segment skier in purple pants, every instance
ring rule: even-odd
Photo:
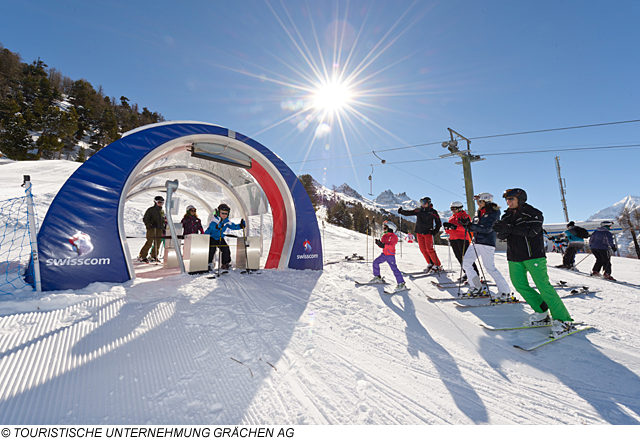
[[[395,257],[395,247],[398,241],[398,238],[395,233],[397,229],[396,225],[388,220],[383,223],[384,233],[381,239],[376,240],[376,244],[383,249],[383,253],[373,261],[373,270],[374,278],[369,282],[374,283],[380,283],[384,282],[380,275],[380,264],[384,262],[388,263],[392,270],[398,284],[395,291],[407,290],[404,279],[400,271],[397,267]]]

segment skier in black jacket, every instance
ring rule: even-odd
[[[434,209],[429,197],[420,198],[421,207],[410,211],[399,208],[397,213],[407,216],[416,216],[416,234],[420,250],[428,264],[425,272],[435,271],[436,272],[441,272],[444,270],[434,248],[433,242],[433,238],[438,232],[442,225],[438,212]]]
[[[524,190],[516,188],[507,190],[502,194],[506,200],[508,207],[501,219],[494,224],[493,228],[496,232],[499,239],[507,240],[507,258],[509,266],[510,278],[514,287],[523,297],[536,313],[530,316],[523,324],[527,326],[553,325],[550,337],[556,337],[573,329],[571,317],[559,296],[549,281],[543,234],[543,213],[527,203],[527,195]],[[534,290],[529,284],[527,273],[529,273],[539,291]],[[549,315],[550,310],[553,320]]]

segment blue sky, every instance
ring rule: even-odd
[[[431,197],[437,210],[445,210],[454,199],[465,202],[462,169],[454,158],[433,160],[447,152],[439,144],[448,138],[448,126],[472,140],[471,150],[487,159],[472,164],[475,192],[490,192],[499,198],[505,188],[522,187],[529,193],[529,202],[543,211],[547,222],[564,222],[554,159],[558,155],[567,187],[567,202],[571,220],[581,220],[629,195],[640,195],[638,173],[640,147],[500,155],[494,153],[640,144],[640,122],[526,135],[474,139],[485,136],[640,119],[640,65],[639,36],[640,1],[547,1],[317,1],[193,1],[182,4],[171,1],[64,1],[1,2],[0,43],[30,62],[38,58],[73,79],[85,78],[111,96],[124,96],[163,115],[167,120],[194,120],[215,123],[255,138],[280,156],[297,173],[307,173],[328,186],[346,183],[367,196],[373,163],[373,194],[389,189],[396,193],[406,191],[411,198]],[[315,107],[314,92],[325,77],[334,78],[333,72],[344,73],[334,87],[349,87],[350,99],[336,111]],[[435,142],[426,146],[388,151],[381,150]],[[370,151],[388,162],[384,166]]]

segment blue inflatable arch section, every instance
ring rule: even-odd
[[[273,217],[273,235],[265,269],[322,269],[322,244],[314,209],[304,188],[295,174],[279,157],[255,140],[217,125],[199,122],[169,122],[140,127],[99,151],[81,166],[66,182],[54,199],[40,229],[38,239],[42,291],[82,288],[93,282],[125,282],[136,277],[125,239],[123,214],[125,202],[133,183],[143,170],[160,157],[183,152],[196,142],[223,145],[231,151],[250,158],[250,164],[245,167],[266,194]],[[81,237],[86,246],[77,246],[77,237]]]

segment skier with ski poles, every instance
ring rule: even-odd
[[[181,221],[183,228],[183,235],[185,236],[191,234],[204,234],[200,218],[198,218],[196,209],[193,205],[189,205],[185,214]]]
[[[399,269],[397,268],[395,256],[395,247],[398,242],[398,238],[396,234],[397,228],[395,224],[390,221],[384,221],[383,226],[384,233],[380,239],[376,239],[375,242],[377,246],[383,249],[383,252],[373,262],[373,271],[374,277],[369,283],[384,283],[384,281],[380,275],[380,264],[385,262],[388,263],[398,283],[393,293],[407,290],[404,279]]]
[[[617,251],[614,241],[614,237],[610,231],[613,222],[609,221],[602,221],[597,229],[591,236],[589,242],[592,253],[596,257],[596,261],[592,269],[592,276],[599,276],[601,269],[604,269],[603,279],[604,278],[611,281],[616,281],[611,275],[611,253]]]
[[[423,197],[420,201],[421,207],[410,211],[399,208],[397,213],[407,216],[416,216],[416,235],[420,250],[428,264],[424,272],[428,272],[433,271],[437,273],[443,272],[444,270],[434,248],[434,241],[433,237],[437,234],[441,226],[441,221],[438,212],[434,209],[429,197]]]
[[[587,230],[581,227],[576,226],[574,221],[570,221],[567,225],[567,229],[564,233],[567,241],[567,246],[563,258],[563,263],[555,267],[567,269],[573,269],[575,261],[575,254],[584,247],[584,238],[588,238],[589,234]]]
[[[448,221],[443,223],[443,227],[449,233],[449,242],[456,258],[459,262],[462,269],[463,257],[470,244],[470,239],[465,231],[465,229],[460,222],[461,219],[471,219],[465,210],[462,203],[458,201],[455,201],[450,204],[450,208],[453,214]],[[458,281],[462,283],[466,282],[468,278],[466,274],[463,274]],[[478,274],[478,269],[474,261],[473,268]]]
[[[221,253],[222,270],[227,270],[230,268],[231,258],[229,246],[224,239],[226,230],[237,230],[245,228],[245,222],[242,218],[239,224],[234,224],[229,221],[230,207],[223,203],[218,206],[205,233],[210,235],[210,245],[208,258],[209,268],[210,272],[213,268],[213,259],[217,248],[219,248]]]
[[[477,270],[472,265],[478,257],[482,257],[482,262],[487,272],[495,281],[498,291],[497,295],[492,297],[492,302],[505,302],[512,301],[511,289],[505,279],[495,266],[494,259],[496,240],[496,233],[493,229],[493,225],[500,219],[500,208],[493,201],[493,194],[484,192],[474,196],[478,207],[472,222],[468,217],[460,220],[461,224],[470,232],[474,232],[474,238],[471,245],[464,255],[463,266],[471,288],[462,296],[471,298],[485,295]]]
[[[507,241],[507,255],[510,277],[513,285],[535,312],[524,322],[524,326],[543,326],[552,325],[550,337],[554,338],[574,330],[573,320],[561,299],[549,281],[542,229],[544,220],[542,212],[527,203],[527,193],[521,188],[512,188],[504,191],[503,196],[506,200],[508,207],[501,219],[495,222],[493,226],[498,238]],[[539,291],[534,290],[529,284],[526,273],[530,274]]]

